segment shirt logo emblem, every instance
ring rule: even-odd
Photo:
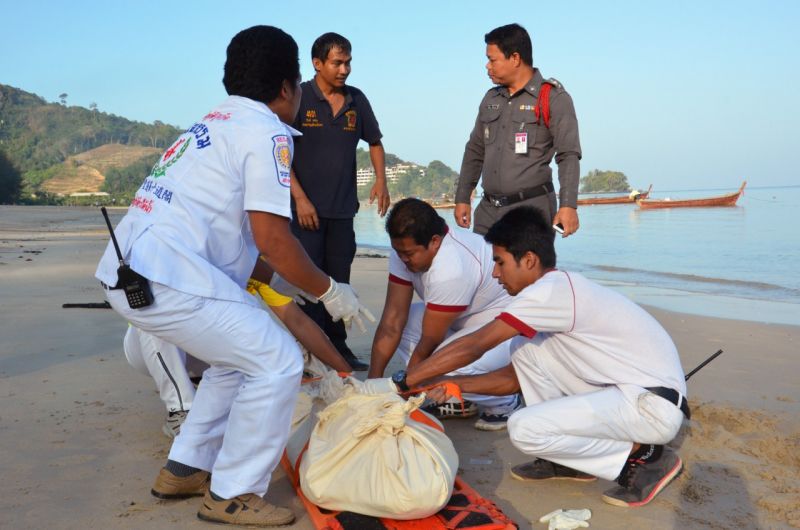
[[[151,173],[154,179],[165,175],[167,169],[177,162],[183,155],[189,146],[194,135],[184,133],[169,149],[168,148],[165,152],[152,168]]]
[[[499,104],[487,104],[486,107],[488,109],[493,110],[497,110],[501,107],[500,106]]]
[[[273,153],[276,169],[276,177],[280,185],[288,188],[290,185],[291,153],[289,145],[289,138],[285,135],[277,135],[272,137],[273,143]]]
[[[354,131],[356,126],[357,119],[357,115],[356,111],[351,109],[345,113],[346,123],[344,130],[350,131]]]

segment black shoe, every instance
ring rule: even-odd
[[[653,461],[644,461],[630,458],[617,481],[619,485],[605,492],[602,497],[603,501],[616,506],[631,507],[643,506],[648,503],[674,479],[681,473],[683,465],[679,456],[670,447],[664,446],[661,456]]]
[[[348,348],[346,352],[339,351],[340,353],[354,371],[365,371],[369,369],[369,364],[363,362],[356,358],[356,357]]]
[[[583,482],[587,482],[596,480],[595,476],[558,464],[542,459],[538,458],[530,462],[514,466],[511,470],[511,474],[513,478],[523,481],[537,481],[553,479],[563,479]]]

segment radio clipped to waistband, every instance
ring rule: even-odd
[[[120,265],[117,271],[118,279],[117,284],[110,289],[123,289],[124,290],[130,309],[138,309],[152,305],[154,299],[150,285],[149,280],[132,269],[125,263],[119,247],[105,207],[101,207],[101,211],[105,219]]]

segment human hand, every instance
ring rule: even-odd
[[[378,213],[382,218],[386,214],[390,205],[390,197],[387,185],[386,185],[385,181],[376,181],[372,187],[369,200],[370,204],[377,200]]]
[[[577,231],[579,227],[579,222],[576,208],[566,207],[560,207],[552,221],[553,225],[561,224],[563,227],[563,233],[562,237],[567,237]]]
[[[306,197],[294,200],[297,214],[297,221],[301,228],[308,230],[319,230],[319,220],[316,209],[309,199]]]
[[[324,305],[334,322],[342,320],[348,329],[354,321],[362,333],[366,333],[366,328],[362,319],[362,316],[373,323],[377,321],[369,310],[359,302],[357,295],[349,284],[341,284],[336,282],[331,278],[331,283],[329,288],[319,299]]]
[[[457,203],[455,207],[454,214],[455,220],[458,226],[465,228],[470,228],[471,222],[471,205],[464,203]]]
[[[426,397],[439,404],[445,403],[452,398],[458,399],[463,405],[463,396],[460,388],[456,383],[448,381],[444,381],[439,384],[426,390]]]

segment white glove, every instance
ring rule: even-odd
[[[326,309],[334,322],[342,320],[348,329],[354,321],[362,333],[366,333],[366,328],[361,317],[362,315],[373,324],[376,320],[369,310],[358,301],[358,297],[355,292],[349,284],[340,284],[336,282],[331,278],[331,283],[329,288],[324,294],[319,297],[319,301],[323,303]]]
[[[361,386],[362,387],[356,389],[358,393],[371,395],[389,393],[397,393],[398,389],[395,383],[389,378],[375,378],[371,379],[366,379]]]
[[[299,305],[305,305],[305,299],[315,303],[318,301],[317,298],[290,283],[281,277],[277,272],[273,272],[272,277],[269,283],[269,286],[278,293],[291,298]]]
[[[538,521],[544,523],[549,523],[548,530],[573,530],[577,528],[582,528],[589,527],[588,519],[591,519],[591,511],[587,509],[573,510],[565,510],[559,509],[542,516]]]

